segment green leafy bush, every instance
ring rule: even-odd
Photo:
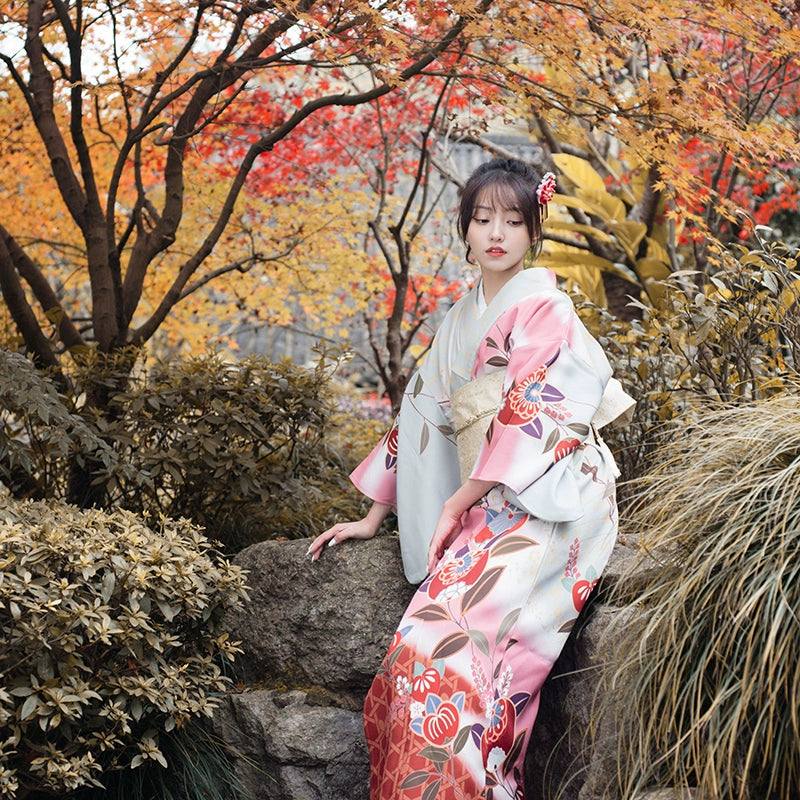
[[[236,648],[216,626],[225,609],[238,607],[246,597],[243,572],[217,556],[209,543],[189,521],[163,519],[154,530],[128,512],[82,511],[59,502],[19,502],[5,495],[0,510],[0,668],[4,680],[0,692],[0,723],[5,734],[0,745],[0,797],[14,797],[31,789],[58,794],[98,780],[104,771],[137,766],[149,760],[166,765],[159,738],[212,710],[215,694],[230,686],[220,667],[235,656]]]
[[[637,606],[639,614],[625,615],[613,636],[616,668],[608,707],[596,709],[597,719],[618,715],[623,797],[637,797],[648,787],[697,787],[694,796],[705,798],[780,800],[796,796],[800,780],[800,684],[797,664],[800,636],[800,395],[787,393],[774,398],[734,406],[713,407],[680,424],[679,434],[666,441],[653,470],[636,483],[637,494],[626,515],[629,530],[640,531],[648,568],[643,572],[638,565],[616,582],[617,592],[609,601]],[[631,586],[642,587],[631,599]]]
[[[232,751],[230,747],[211,733],[202,722],[191,722],[160,738],[159,747],[168,765],[166,769],[154,760],[148,760],[135,769],[122,769],[105,773],[102,779],[103,787],[90,786],[71,793],[61,800],[240,800],[252,800],[236,774],[232,756],[240,759],[246,757]],[[33,794],[26,800],[38,800]]]
[[[0,349],[0,479],[16,496],[41,497],[63,497],[71,460],[83,465],[91,459],[109,471],[125,472],[125,467],[120,465],[116,454],[101,437],[93,426],[73,410],[67,397],[59,393],[54,382],[20,354]]]
[[[366,514],[371,502],[358,491],[349,479],[349,474],[369,453],[391,426],[391,408],[387,398],[384,402],[372,394],[366,394],[345,381],[332,386],[334,405],[323,441],[324,452],[329,465],[314,483],[306,501],[306,514],[302,529],[304,536],[314,536],[340,521],[357,519]],[[390,533],[396,529],[396,517],[391,513],[382,526],[381,532]]]
[[[207,530],[229,553],[264,538],[313,536],[339,519],[363,514],[365,502],[350,485],[347,475],[389,425],[379,403],[367,408],[354,391],[331,385],[339,355],[322,352],[316,365],[305,369],[289,362],[272,363],[256,356],[232,362],[219,353],[157,362],[151,369],[138,368],[128,377],[130,357],[119,365],[89,358],[75,370],[88,372],[78,381],[108,394],[104,412],[74,405],[85,400],[59,393],[52,381],[21,356],[0,350],[0,480],[18,497],[68,497],[70,475],[87,470],[90,482],[103,489],[92,500],[106,508],[126,508],[143,517],[186,517]]]
[[[711,403],[745,403],[794,389],[800,377],[800,277],[796,271],[797,255],[785,246],[760,240],[755,250],[738,247],[717,249],[713,274],[678,273],[662,283],[659,306],[640,305],[643,319],[630,322],[618,321],[599,308],[584,305],[582,311],[590,326],[596,331],[627,391],[638,400],[631,425],[603,430],[617,456],[625,480],[641,474],[648,468],[662,443],[666,421],[700,412]]]
[[[317,506],[341,494],[334,490],[345,480],[340,453],[326,444],[334,408],[329,384],[336,361],[323,354],[314,368],[301,368],[289,362],[273,363],[253,356],[233,363],[216,352],[199,357],[161,362],[112,398],[112,421],[97,423],[125,465],[133,468],[126,477],[116,470],[97,477],[114,489],[110,499],[115,503],[143,515],[185,516],[202,526],[231,552],[264,537],[305,537],[325,521]]]

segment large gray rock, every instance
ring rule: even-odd
[[[306,553],[310,540],[257,543],[238,554],[234,562],[249,571],[250,601],[243,610],[226,618],[223,624],[240,643],[244,654],[237,658],[237,675],[249,686],[303,688],[310,701],[358,710],[415,588],[403,576],[397,537],[385,536],[366,541],[349,541],[327,548],[320,559],[313,563]]]
[[[363,699],[414,589],[403,577],[397,537],[380,537],[366,542],[348,542],[327,550],[316,564],[305,553],[310,541],[264,542],[252,546],[236,556],[236,563],[248,570],[252,598],[245,609],[226,618],[224,625],[245,651],[238,661],[239,678],[258,690],[230,696],[214,718],[214,729],[242,755],[236,767],[253,800],[365,800],[368,796],[368,760],[360,715]],[[597,720],[594,709],[605,653],[614,650],[606,635],[610,622],[623,612],[604,603],[604,589],[615,585],[631,559],[638,558],[637,548],[623,541],[616,547],[593,602],[586,607],[544,689],[525,765],[527,800],[595,800],[613,783],[618,753],[613,719]]]
[[[305,692],[297,691],[256,690],[228,696],[214,714],[212,730],[238,754],[234,761],[237,777],[249,800],[368,800],[369,775],[368,757],[360,712],[333,707],[308,706]]]

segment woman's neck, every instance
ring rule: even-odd
[[[499,274],[486,271],[481,275],[483,296],[487,306],[506,284],[509,280],[523,270],[520,269],[513,273],[503,273]]]

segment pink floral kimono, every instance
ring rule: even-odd
[[[397,507],[404,568],[409,580],[420,585],[405,614],[366,699],[363,721],[370,751],[372,800],[523,798],[522,767],[542,685],[610,554],[617,528],[613,458],[595,430],[611,370],[600,345],[589,335],[576,315],[570,298],[556,288],[554,274],[536,267],[514,275],[487,307],[479,284],[449,311],[420,370],[410,381],[396,424],[351,477],[360,490],[373,499]],[[451,398],[461,387],[496,373],[497,395],[482,423],[476,462],[464,475],[497,484],[468,514],[465,526],[431,575],[426,575],[427,548],[444,502],[462,483]]]

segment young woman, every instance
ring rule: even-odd
[[[366,699],[363,719],[371,757],[371,800],[523,798],[523,763],[542,685],[609,556],[616,535],[615,464],[595,428],[617,414],[612,388],[619,391],[604,353],[577,318],[570,298],[556,288],[555,276],[549,270],[524,266],[540,249],[542,213],[554,185],[552,175],[543,182],[522,162],[496,159],[478,168],[464,187],[458,222],[469,260],[478,262],[482,278],[448,313],[423,364],[410,381],[399,414],[391,430],[351,476],[356,486],[374,501],[365,519],[335,525],[314,540],[308,550],[316,561],[324,546],[374,535],[390,509],[396,506],[404,569],[409,580],[420,585],[405,614]]]

